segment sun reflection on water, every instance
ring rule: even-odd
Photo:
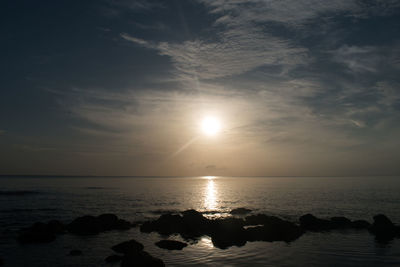
[[[206,176],[205,179],[207,179],[207,184],[206,188],[205,195],[204,205],[207,210],[215,210],[217,206],[217,198],[216,196],[217,194],[214,182],[215,176]]]

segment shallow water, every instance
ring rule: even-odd
[[[153,244],[161,238],[158,234],[142,234],[136,229],[124,232],[114,231],[84,238],[66,234],[60,237],[54,242],[49,244],[19,245],[15,242],[16,230],[37,221],[57,219],[67,222],[78,216],[87,214],[116,213],[119,217],[133,221],[154,218],[165,212],[186,210],[192,208],[206,213],[208,217],[227,216],[231,209],[237,207],[248,207],[255,213],[265,213],[279,216],[296,222],[299,216],[309,212],[321,217],[345,216],[351,219],[365,219],[371,222],[373,214],[384,213],[395,222],[400,223],[400,177],[222,177],[159,177],[151,178],[129,177],[0,177],[0,255],[8,266],[95,266],[104,265],[104,258],[111,253],[110,247],[119,242],[134,238],[145,244],[145,249],[153,255],[161,258],[170,266],[208,265],[237,266],[289,266],[308,265],[331,266],[387,266],[400,264],[400,243],[398,239],[384,245],[375,242],[373,237],[364,231],[352,231],[324,233],[308,233],[289,244],[282,242],[248,242],[244,247],[233,247],[223,250],[213,247],[209,238],[205,237],[181,251],[166,251],[158,248]],[[85,255],[78,257],[66,256],[71,249],[81,249]]]

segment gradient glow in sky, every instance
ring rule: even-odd
[[[98,1],[3,1],[0,8],[0,72],[0,174],[119,175],[239,175],[399,175],[400,168],[400,0],[263,0],[245,1],[241,0],[135,1],[102,0]],[[219,119],[222,131],[212,136],[205,135],[201,129],[202,120],[209,115]]]

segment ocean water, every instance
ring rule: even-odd
[[[351,219],[364,219],[372,222],[372,216],[381,213],[385,214],[396,223],[400,223],[400,177],[151,177],[0,177],[0,257],[4,259],[6,266],[107,266],[103,259],[112,253],[110,247],[116,244],[133,238],[143,243],[149,253],[164,260],[167,266],[355,266],[400,266],[400,239],[396,239],[386,244],[377,243],[372,235],[365,231],[350,230],[325,233],[307,233],[294,242],[248,242],[245,246],[220,249],[213,246],[210,238],[204,237],[199,240],[190,242],[189,246],[180,251],[166,251],[155,246],[154,242],[166,238],[154,233],[148,234],[140,232],[137,227],[127,231],[111,231],[94,236],[80,237],[68,234],[59,236],[56,241],[46,244],[35,244],[21,245],[16,242],[17,230],[38,221],[47,221],[53,219],[69,222],[76,217],[84,215],[99,215],[103,213],[114,213],[121,218],[132,221],[140,221],[155,218],[166,212],[177,212],[189,209],[201,211],[208,217],[227,217],[231,208],[246,207],[252,209],[254,213],[263,213],[278,216],[296,222],[302,214],[311,213],[319,217],[345,216]],[[76,257],[67,256],[71,249],[81,249],[84,255]],[[171,239],[182,240],[179,236],[172,236]]]

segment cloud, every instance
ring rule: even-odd
[[[349,71],[354,72],[371,72],[373,73],[378,71],[377,67],[381,62],[382,58],[377,52],[376,48],[369,46],[364,47],[343,45],[340,48],[333,52],[333,57],[335,61],[343,64],[347,67]]]
[[[152,47],[149,42],[146,41],[142,39],[133,37],[125,33],[121,33],[120,36],[124,39],[131,42],[147,47],[151,48]]]

